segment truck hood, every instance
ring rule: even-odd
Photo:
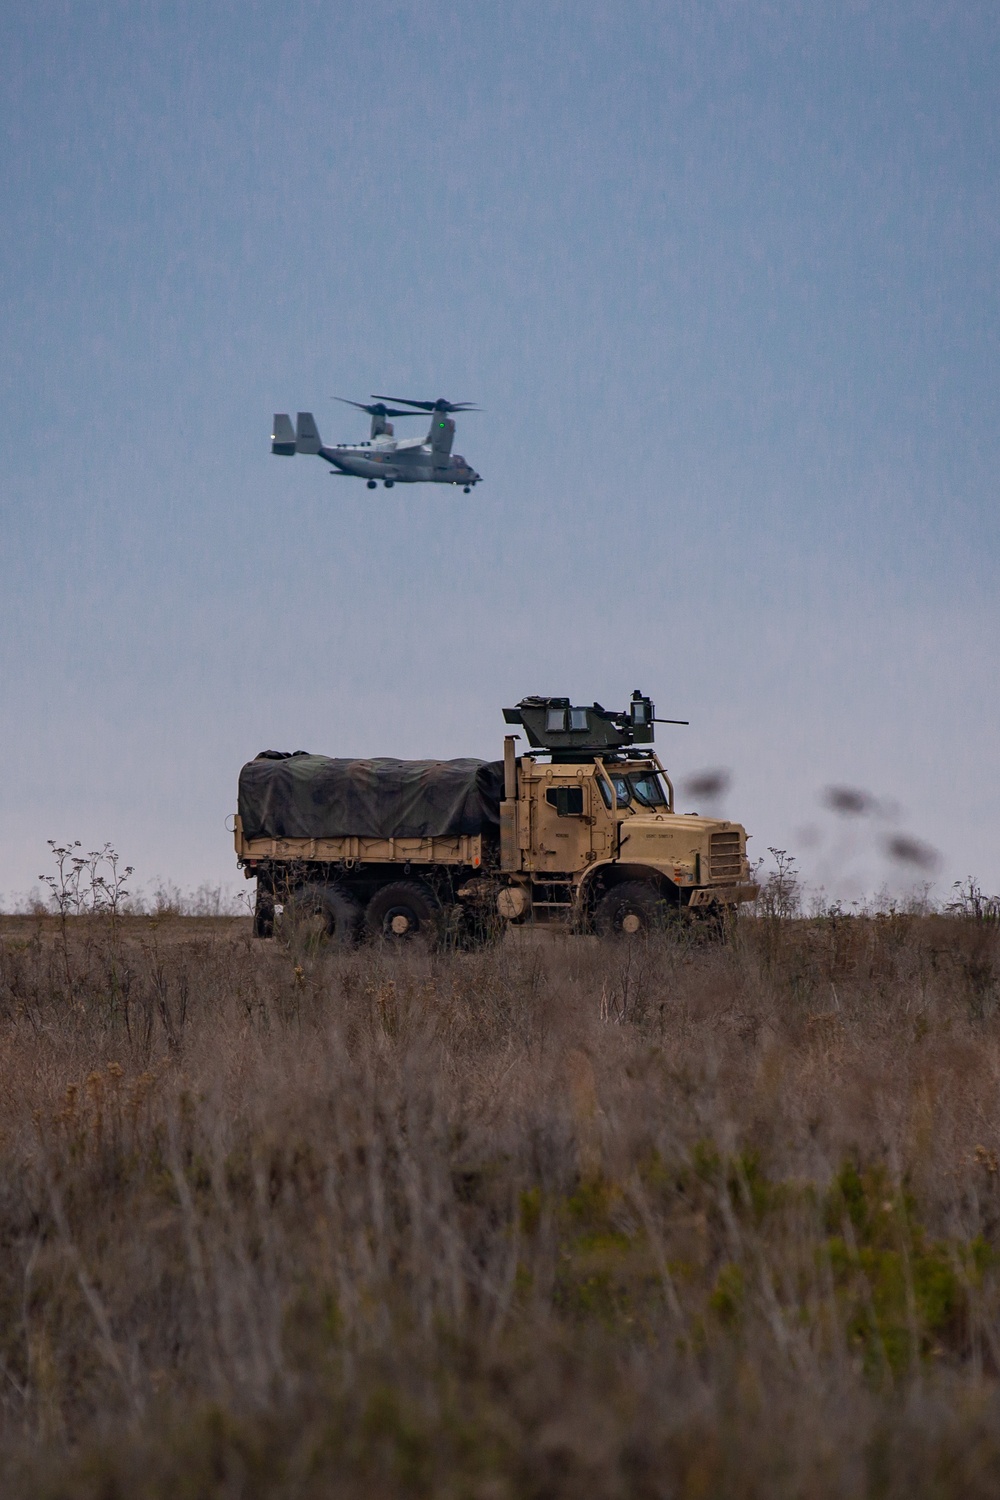
[[[619,859],[626,864],[633,860],[654,865],[679,884],[710,881],[737,882],[744,876],[745,833],[741,825],[725,820],[673,814],[649,812],[635,815],[621,821],[619,835]]]
[[[621,837],[628,833],[634,837],[659,833],[669,829],[682,835],[688,834],[702,838],[715,831],[742,831],[742,825],[727,820],[706,818],[696,815],[684,815],[672,813],[656,813],[648,811],[635,814],[621,821]]]

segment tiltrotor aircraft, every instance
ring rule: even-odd
[[[275,455],[316,454],[332,465],[330,473],[365,478],[369,489],[374,489],[380,479],[388,490],[396,483],[433,482],[463,486],[466,495],[481,478],[462,456],[451,452],[456,427],[450,413],[480,409],[468,403],[452,403],[442,398],[435,401],[409,401],[404,398],[374,397],[372,405],[334,398],[364,411],[371,416],[370,440],[361,444],[325,446],[322,442],[312,413],[298,412],[294,430],[288,414],[274,414],[271,450]],[[431,413],[431,424],[425,439],[396,440],[390,418]],[[384,403],[395,402],[412,409],[404,410]]]

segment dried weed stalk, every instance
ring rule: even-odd
[[[761,915],[737,923],[724,944],[693,943],[685,933],[630,947],[520,935],[478,952],[293,951],[249,937],[249,920],[60,913],[4,919],[0,931],[0,1460],[8,1496],[605,1496],[994,1495],[1000,1483],[1000,1026],[996,1003],[1000,926],[974,894],[948,914],[796,915],[794,870],[782,866]]]

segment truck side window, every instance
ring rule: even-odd
[[[581,816],[583,812],[583,787],[561,786],[551,788],[546,791],[546,800],[549,805],[555,807],[559,816]]]
[[[620,776],[612,776],[611,781],[615,790],[616,804],[619,809],[628,807],[631,801],[631,790],[627,778]],[[610,796],[606,781],[602,778],[598,778],[602,796],[606,807],[610,808]]]

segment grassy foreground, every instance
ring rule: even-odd
[[[0,918],[0,1469],[5,1497],[479,1497],[994,1497],[1000,1490],[1000,941],[997,923],[955,915],[744,919],[724,948],[661,942],[607,949],[588,939],[509,942],[481,953],[310,953],[252,941],[247,920]]]

